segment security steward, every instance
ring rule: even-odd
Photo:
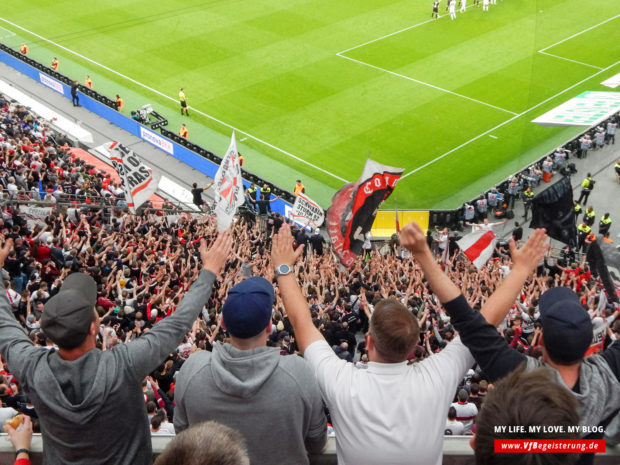
[[[535,194],[534,193],[531,187],[528,187],[523,193],[524,209],[524,213],[523,217],[526,221],[527,220],[528,212],[532,207],[532,201]]]
[[[601,219],[599,223],[599,234],[603,235],[603,240],[607,242],[612,242],[609,238],[611,225],[612,221],[609,213],[605,213]]]
[[[596,214],[593,208],[593,206],[589,206],[586,210],[584,214],[583,221],[589,225],[587,226],[593,226],[595,221]]]
[[[585,242],[586,238],[592,231],[591,227],[584,221],[577,227],[578,234],[577,243],[578,249],[584,249],[585,247]]]

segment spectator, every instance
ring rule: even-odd
[[[469,394],[464,388],[458,391],[458,398],[457,402],[451,404],[451,407],[456,410],[456,419],[463,424],[464,430],[462,434],[471,434],[474,420],[478,412],[477,406],[473,403],[468,401]]]
[[[240,433],[224,425],[210,421],[195,425],[176,436],[166,447],[156,460],[154,465],[250,465],[250,462],[244,440]]]
[[[489,394],[478,416],[476,433],[471,442],[475,455],[477,465],[566,465],[574,463],[577,458],[576,454],[558,453],[521,453],[517,454],[495,453],[497,440],[555,440],[578,439],[578,434],[570,432],[569,428],[579,424],[578,402],[566,387],[554,377],[549,369],[541,368],[529,372],[521,367],[500,381]],[[526,431],[522,433],[508,431],[498,432],[496,428],[503,425],[520,425]],[[553,428],[553,432],[544,431],[543,427]]]
[[[271,317],[274,294],[272,285],[262,277],[253,277],[244,280],[231,289],[222,309],[223,324],[230,335],[230,343],[214,345],[213,352],[201,351],[190,357],[178,374],[175,392],[176,406],[174,423],[177,433],[205,420],[214,420],[230,426],[244,435],[252,463],[309,463],[306,451],[320,454],[326,443],[326,424],[321,397],[313,373],[305,361],[297,357],[281,357],[279,350],[265,346],[272,331]],[[256,428],[263,422],[269,422],[270,428]]]
[[[6,431],[11,442],[16,452],[16,457],[13,465],[31,465],[30,454],[30,449],[33,432],[33,427],[31,418],[26,415],[21,415],[23,423],[16,429],[12,425],[8,424],[4,426],[4,430]]]
[[[590,346],[593,332],[592,323],[588,314],[581,305],[575,292],[566,287],[555,287],[543,293],[539,301],[539,308],[542,322],[543,356],[542,361],[522,354],[509,348],[507,343],[493,327],[500,324],[529,274],[537,265],[548,247],[544,230],[537,230],[520,251],[511,242],[511,252],[514,262],[512,271],[496,292],[485,304],[481,312],[477,313],[469,307],[455,309],[452,305],[446,305],[451,321],[469,348],[484,372],[493,380],[499,379],[514,370],[525,361],[528,372],[543,365],[550,367],[554,378],[572,391],[581,404],[580,425],[592,427],[607,423],[617,412],[620,407],[620,345],[613,343],[604,351],[584,359],[584,355]],[[592,456],[583,455],[578,463],[592,463]],[[429,265],[421,262],[423,271]],[[417,240],[423,240],[421,230]]]
[[[440,461],[442,440],[449,401],[456,386],[472,363],[470,356],[456,337],[443,351],[409,368],[405,361],[419,339],[418,322],[402,304],[392,299],[383,300],[374,306],[367,343],[370,362],[367,370],[360,371],[337,356],[314,325],[308,311],[308,307],[293,274],[280,274],[277,279],[284,306],[294,327],[297,342],[305,357],[314,368],[321,391],[329,409],[336,434],[337,451],[339,463],[372,463],[411,464],[414,457],[414,463],[435,463]],[[290,228],[285,224],[273,239],[272,260],[273,267],[292,267],[302,251],[292,249]],[[454,287],[440,295],[440,299],[450,300],[460,292]],[[368,399],[366,403],[356,402],[358,398]],[[442,401],[446,408],[436,408]],[[399,412],[395,416],[388,412]]]
[[[456,419],[457,413],[455,407],[451,406],[448,411],[448,419],[447,417],[444,433],[444,435],[450,436],[451,435],[464,435],[464,424]]]
[[[99,463],[146,464],[151,462],[151,445],[139,383],[178,343],[208,298],[217,275],[224,264],[232,243],[230,233],[223,233],[214,243],[211,250],[207,251],[206,242],[202,242],[200,251],[204,270],[174,314],[134,342],[115,346],[112,350],[101,352],[96,349],[96,336],[99,331],[99,319],[94,310],[96,299],[96,283],[91,277],[80,273],[71,274],[64,282],[60,291],[46,305],[41,324],[46,335],[59,345],[59,351],[49,355],[45,350],[34,346],[31,340],[26,337],[12,315],[7,298],[0,301],[0,350],[12,372],[24,384],[27,395],[32,399],[40,419],[44,445],[44,460],[53,463],[74,463],[95,464]],[[12,244],[10,238],[0,250],[0,266],[4,263]]]

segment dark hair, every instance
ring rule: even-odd
[[[451,420],[455,420],[456,416],[456,411],[455,407],[450,406],[448,413],[448,419]]]
[[[162,419],[161,417],[158,413],[151,418],[150,422],[153,429],[159,429],[160,425],[161,427]]]
[[[395,363],[405,361],[419,340],[419,329],[418,322],[403,304],[394,299],[384,299],[377,304],[371,318],[369,333],[374,342],[375,348],[380,357],[387,363]]]
[[[146,409],[147,413],[155,413],[157,409],[157,407],[154,401],[148,401],[146,404]]]
[[[512,454],[494,453],[494,441],[500,439],[579,439],[578,433],[568,432],[568,427],[579,425],[578,401],[570,391],[553,379],[550,369],[543,367],[526,373],[524,362],[520,367],[500,381],[495,386],[487,395],[476,420],[477,426],[475,444],[476,465],[556,465],[573,463],[577,456],[563,453],[534,453]],[[495,432],[495,426],[518,425],[524,427],[525,432]],[[564,432],[545,432],[541,429],[537,432],[530,431],[530,426],[545,426],[562,427]]]

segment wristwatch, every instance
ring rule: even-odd
[[[275,276],[277,277],[290,274],[292,272],[292,268],[288,265],[286,264],[282,264],[275,268]]]

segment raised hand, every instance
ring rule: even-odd
[[[405,226],[400,233],[400,241],[401,245],[411,252],[414,255],[423,253],[429,251],[425,236],[422,230],[418,224],[413,222]]]
[[[203,270],[204,269],[208,270],[218,275],[224,266],[232,250],[233,239],[230,231],[226,231],[219,234],[210,248],[207,248],[207,244],[205,238],[201,239],[199,251],[201,256]]]
[[[276,268],[281,265],[284,264],[291,266],[295,263],[299,256],[302,254],[304,245],[300,245],[295,251],[292,246],[293,240],[290,227],[288,224],[284,224],[278,233],[273,235],[272,242],[272,247],[271,258],[273,267]]]
[[[6,239],[0,248],[0,268],[4,267],[4,263],[9,254],[9,253],[13,248],[13,238],[8,238],[10,239]],[[3,236],[0,240],[4,240]]]
[[[526,243],[518,250],[514,238],[511,238],[509,243],[510,251],[513,263],[513,269],[522,269],[530,272],[534,270],[543,258],[550,246],[545,229],[536,229],[532,235],[528,239]]]

